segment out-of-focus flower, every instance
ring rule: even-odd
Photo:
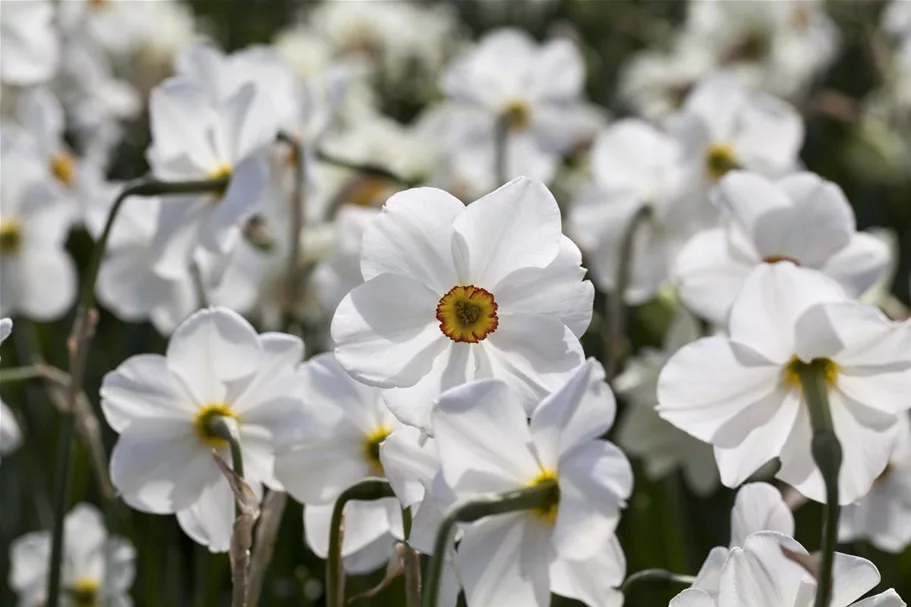
[[[612,381],[614,390],[631,405],[623,413],[618,423],[617,442],[629,455],[644,459],[644,473],[651,479],[661,479],[679,467],[688,486],[701,495],[709,494],[718,487],[719,478],[712,448],[660,418],[654,410],[658,403],[657,387],[660,370],[671,356],[683,346],[699,338],[700,334],[697,320],[681,307],[666,335],[663,350],[646,349],[630,359],[621,374]]]
[[[911,431],[908,416],[903,414],[900,418],[901,432],[895,448],[883,473],[876,479],[870,492],[855,503],[842,508],[839,526],[839,541],[850,541],[860,539],[867,539],[876,547],[887,552],[900,553],[911,543]]]
[[[222,193],[170,196],[163,200],[153,247],[156,273],[172,278],[186,273],[196,248],[203,248],[217,255],[224,255],[235,245],[240,235],[239,223],[250,216],[261,202],[267,179],[264,150],[275,138],[275,125],[268,100],[252,83],[245,84],[223,102],[214,102],[206,91],[185,78],[176,77],[152,92],[150,113],[153,143],[147,154],[154,173],[159,178],[170,180],[199,180],[228,177],[229,183]]]
[[[516,29],[501,29],[486,35],[475,48],[448,68],[439,84],[447,98],[450,115],[449,142],[454,149],[456,165],[466,181],[488,190],[498,186],[495,172],[499,123],[503,123],[507,131],[505,147],[505,171],[507,179],[523,175],[546,182],[552,179],[561,155],[592,136],[600,124],[597,115],[582,99],[585,71],[583,60],[577,48],[569,40],[554,40],[540,46],[526,32]]]
[[[85,605],[113,605],[124,607],[132,605],[129,591],[135,577],[136,550],[128,540],[119,536],[109,536],[100,512],[91,504],[77,504],[67,515],[65,519],[61,582],[63,586],[59,604],[68,607],[79,607]],[[51,547],[51,534],[47,530],[27,534],[15,540],[10,547],[11,567],[9,585],[19,596],[19,604],[24,607],[43,605],[47,598],[47,581]]]
[[[711,592],[695,587],[685,590],[672,600],[669,607],[738,607],[746,604],[757,607],[810,607],[814,604],[817,583],[800,564],[786,555],[785,551],[806,557],[808,553],[799,543],[786,535],[773,531],[762,531],[749,536],[741,547],[733,547],[717,578],[717,591]],[[831,607],[905,607],[904,601],[891,589],[877,595],[859,601],[857,600],[880,582],[880,575],[874,564],[866,559],[842,553],[835,553]]]
[[[429,430],[430,410],[441,391],[473,379],[498,377],[510,385],[529,409],[559,384],[583,361],[579,338],[590,323],[594,286],[582,280],[581,253],[561,232],[560,211],[551,193],[540,182],[519,178],[467,206],[444,191],[420,187],[393,195],[364,233],[361,268],[365,283],[352,290],[340,303],[331,326],[339,363],[358,381],[392,390],[386,393],[387,403],[402,422]]]
[[[803,142],[804,127],[801,115],[788,103],[764,93],[750,93],[729,77],[719,75],[706,78],[688,95],[681,111],[668,117],[665,124],[669,133],[679,140],[687,170],[689,195],[694,198],[693,206],[705,205],[701,211],[715,217],[714,213],[706,204],[708,190],[730,170],[740,168],[770,176],[776,176],[793,170],[798,164],[798,154]]]
[[[730,306],[748,275],[756,265],[787,260],[801,266],[816,269],[836,280],[852,296],[858,296],[874,284],[886,269],[889,261],[889,248],[882,240],[872,235],[857,232],[852,208],[838,186],[811,173],[796,173],[774,182],[757,175],[741,171],[735,171],[725,176],[713,191],[713,201],[722,211],[726,226],[703,231],[694,236],[681,250],[673,271],[681,299],[692,311],[716,324],[724,324]]]
[[[308,544],[323,559],[328,553],[331,514],[336,498],[347,488],[366,478],[385,476],[379,446],[398,426],[398,422],[382,401],[381,390],[358,383],[345,373],[331,353],[315,356],[303,366],[299,375],[299,388],[303,398],[303,409],[297,413],[301,423],[284,435],[275,463],[275,475],[290,494],[305,505],[305,531]],[[402,536],[401,504],[394,497],[352,504],[347,508],[342,553],[349,561],[345,567],[360,572],[375,569],[387,559],[394,540],[393,535]]]
[[[242,317],[224,308],[208,308],[195,313],[177,328],[170,340],[166,355],[135,355],[105,376],[101,389],[102,407],[107,421],[120,436],[111,456],[111,478],[127,503],[138,510],[156,513],[172,513],[190,508],[205,495],[219,495],[218,491],[206,491],[213,485],[227,482],[212,457],[213,448],[229,461],[227,441],[212,433],[211,424],[220,417],[232,418],[238,425],[244,460],[245,476],[248,482],[280,487],[272,475],[274,440],[294,418],[300,405],[294,383],[294,373],[303,353],[302,341],[289,335],[270,333],[259,335]]]
[[[825,501],[824,482],[810,452],[812,431],[799,377],[800,366],[811,361],[823,366],[833,424],[844,453],[839,476],[839,504],[848,504],[865,495],[886,466],[901,427],[897,416],[909,408],[906,395],[911,392],[911,334],[890,321],[877,309],[849,300],[837,283],[822,274],[784,261],[757,267],[746,280],[731,309],[728,327],[730,337],[703,338],[679,350],[661,372],[658,388],[660,416],[687,432],[713,445],[723,484],[736,487],[767,461],[778,456],[782,465],[776,476],[815,501]]]
[[[21,432],[12,411],[0,399],[0,455],[9,453],[15,450],[21,442]],[[9,336],[12,329],[12,321],[8,318],[2,318],[0,321],[0,344]]]
[[[0,210],[0,310],[2,314],[20,313],[39,320],[50,320],[62,316],[72,304],[76,295],[76,273],[74,264],[64,248],[73,215],[72,209],[61,203],[54,190],[42,178],[44,169],[15,150],[4,152],[2,156],[3,176],[0,188],[2,203]]]
[[[314,286],[325,309],[334,311],[345,296],[355,287],[363,282],[360,265],[361,253],[361,242],[365,228],[379,213],[374,209],[348,206],[340,210],[334,223],[335,234],[331,251],[327,257],[317,268],[313,276]]]
[[[525,405],[506,383],[498,379],[475,381],[444,392],[432,418],[444,479],[457,498],[466,499],[485,494],[505,492],[547,482],[558,484],[558,497],[550,507],[488,517],[465,527],[455,563],[469,603],[472,607],[492,605],[548,605],[551,590],[582,598],[593,605],[620,605],[623,597],[615,587],[622,581],[626,565],[612,535],[633,486],[632,470],[625,456],[613,444],[599,439],[614,423],[615,403],[599,363],[593,359],[579,366],[567,382],[535,407],[528,424]],[[601,558],[601,591],[595,601],[573,583],[584,576],[575,567],[611,550],[616,558]]]
[[[836,25],[828,16],[823,2],[816,0],[783,0],[768,2],[731,2],[723,0],[689,2],[687,19],[682,34],[689,44],[698,45],[712,54],[719,68],[732,74],[749,87],[785,97],[792,97],[805,92],[815,77],[819,76],[835,57],[839,46],[839,33]]]
[[[631,304],[643,303],[654,295],[668,276],[668,269],[682,243],[694,231],[693,222],[682,202],[683,176],[681,150],[677,142],[643,121],[631,119],[616,122],[598,135],[592,151],[592,167],[594,182],[582,190],[571,205],[568,220],[568,231],[591,260],[594,279],[600,288],[607,291],[614,290],[623,241],[633,218],[643,207],[649,207],[651,214],[637,229],[631,257],[629,282],[624,297]]]
[[[0,16],[0,83],[14,85],[33,85],[48,81],[55,73],[59,63],[59,38],[54,26],[55,10],[54,3],[49,0],[38,0],[26,2],[7,2]]]

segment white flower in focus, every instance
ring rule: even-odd
[[[127,503],[140,511],[167,514],[191,508],[203,494],[217,495],[207,489],[216,484],[227,483],[212,457],[213,448],[230,463],[227,441],[213,434],[209,424],[219,417],[232,418],[238,425],[244,459],[245,479],[252,483],[261,482],[273,488],[280,486],[272,475],[275,439],[294,418],[299,408],[294,372],[303,355],[302,341],[289,335],[270,333],[259,335],[242,317],[224,308],[211,308],[197,311],[177,328],[170,340],[166,355],[135,355],[105,376],[101,389],[102,407],[107,421],[120,436],[111,456],[111,478]]]
[[[150,115],[153,143],[147,154],[155,177],[174,181],[201,180],[228,177],[230,182],[222,193],[169,196],[163,200],[153,247],[156,273],[172,278],[185,274],[196,248],[201,248],[218,255],[224,255],[235,245],[240,235],[238,224],[254,212],[261,201],[267,178],[264,150],[274,139],[275,133],[268,101],[253,84],[247,83],[222,103],[211,102],[205,91],[186,79],[173,78],[153,91],[150,104]]]
[[[747,605],[754,607],[813,607],[817,583],[800,564],[786,556],[784,549],[801,556],[810,557],[804,547],[788,536],[774,531],[761,531],[747,537],[742,547],[733,548],[719,572],[716,592],[711,592],[695,587],[685,590],[670,602],[669,607],[740,607]],[[905,607],[904,601],[891,589],[863,600],[857,600],[879,583],[880,575],[875,565],[867,559],[835,552],[832,593],[830,607]]]
[[[70,308],[76,296],[76,269],[64,247],[72,219],[72,209],[61,203],[55,192],[42,178],[42,168],[15,150],[5,151],[2,155],[2,178],[0,182],[0,314],[7,315],[19,313],[43,321],[59,318]]]
[[[682,36],[690,44],[697,44],[710,53],[721,69],[733,75],[747,87],[786,97],[794,97],[806,92],[816,77],[820,76],[835,58],[839,48],[840,38],[838,27],[828,15],[824,2],[817,0],[786,0],[743,2],[720,0],[702,0],[688,4],[688,13]]]
[[[911,542],[911,429],[907,415],[900,415],[901,432],[895,448],[884,471],[877,478],[868,494],[853,504],[843,507],[839,524],[839,541],[850,541],[860,539],[866,539],[881,550],[893,553],[901,553]]]
[[[85,605],[115,605],[119,607],[129,607],[133,603],[128,593],[135,577],[136,550],[128,540],[122,537],[108,535],[100,512],[91,504],[77,504],[65,517],[61,583],[62,593],[60,604],[66,607],[79,607]],[[27,534],[15,540],[10,547],[11,567],[9,585],[19,596],[19,604],[24,606],[43,605],[46,599],[48,570],[51,548],[51,534],[47,530]]]
[[[384,397],[400,421],[429,431],[429,413],[440,392],[473,379],[497,377],[510,384],[529,411],[541,398],[561,383],[584,360],[578,339],[590,324],[594,286],[582,280],[581,253],[561,232],[560,210],[551,194],[541,182],[519,178],[467,206],[444,191],[420,187],[393,195],[364,233],[360,270],[366,282],[352,290],[338,306],[331,329],[339,364],[359,382],[390,389]]]
[[[714,203],[722,210],[725,226],[702,231],[689,240],[680,252],[673,271],[680,298],[692,311],[716,324],[724,324],[731,304],[751,270],[759,264],[788,260],[798,265],[818,270],[834,279],[852,296],[859,296],[872,286],[888,267],[890,255],[888,245],[874,235],[857,232],[853,210],[839,186],[812,173],[796,173],[775,181],[742,171],[734,171],[724,177],[712,193]]]
[[[611,428],[616,406],[600,364],[592,359],[579,366],[569,380],[535,407],[529,425],[523,403],[504,381],[494,379],[471,382],[445,392],[433,414],[433,428],[446,484],[460,500],[546,483],[555,483],[553,504],[542,509],[489,516],[466,527],[459,547],[456,564],[469,607],[548,605],[551,590],[579,597],[594,605],[621,605],[623,596],[613,587],[621,583],[626,565],[612,535],[633,486],[632,470],[625,456],[611,443],[597,439]],[[585,576],[580,570],[594,559],[600,559],[599,581],[604,584],[595,602],[576,583]],[[615,554],[613,559],[600,557],[607,551]]]
[[[0,81],[4,84],[29,86],[45,82],[53,76],[59,63],[59,39],[54,27],[55,8],[54,3],[49,0],[35,0],[27,2],[7,2],[0,14]]]
[[[440,87],[447,98],[451,114],[450,143],[455,149],[456,165],[466,181],[487,189],[496,188],[495,161],[498,121],[505,120],[508,128],[505,169],[507,179],[523,175],[546,182],[552,180],[560,156],[593,135],[599,121],[582,99],[585,74],[584,62],[578,49],[569,40],[555,40],[539,45],[523,30],[507,28],[488,33],[472,51],[449,67],[441,79]]]
[[[298,409],[298,424],[283,435],[275,462],[275,475],[289,494],[305,505],[305,531],[308,545],[318,556],[325,558],[328,553],[331,512],[338,494],[365,478],[385,476],[379,446],[400,425],[382,401],[381,390],[358,383],[345,373],[331,353],[315,356],[301,368],[297,385],[303,397],[303,406]],[[342,549],[347,569],[353,572],[369,571],[381,565],[388,558],[395,536],[402,536],[401,504],[394,497],[368,502],[354,502],[346,506],[346,520]]]
[[[630,359],[622,372],[612,383],[614,391],[629,403],[618,423],[617,442],[629,455],[644,459],[644,470],[647,477],[653,480],[662,479],[679,467],[688,486],[698,495],[709,495],[719,486],[718,471],[711,446],[693,437],[660,418],[654,410],[658,403],[657,387],[660,370],[671,356],[683,346],[699,338],[700,334],[698,324],[692,316],[681,308],[678,312],[665,338],[662,350],[646,349]]]
[[[591,260],[593,277],[600,288],[606,291],[614,290],[623,241],[633,218],[643,207],[649,207],[651,215],[638,226],[633,245],[629,282],[624,298],[628,303],[639,304],[648,300],[656,293],[668,275],[669,266],[682,243],[694,231],[691,218],[681,203],[683,179],[681,149],[675,141],[647,123],[636,118],[614,122],[597,136],[592,152],[592,167],[594,182],[580,192],[571,205],[567,223],[569,232]]]
[[[752,93],[741,87],[731,78],[719,75],[705,78],[688,96],[681,111],[667,118],[665,125],[669,133],[680,141],[687,167],[690,195],[696,199],[693,204],[705,204],[707,190],[730,170],[740,168],[770,176],[775,176],[791,171],[798,163],[798,155],[804,139],[804,126],[800,114],[786,102],[763,93]]]
[[[746,280],[730,311],[728,336],[703,338],[679,350],[662,370],[658,383],[659,415],[699,439],[713,444],[723,484],[736,488],[766,462],[777,456],[782,464],[776,476],[814,501],[825,501],[824,481],[810,453],[812,429],[798,374],[802,365],[812,362],[824,370],[833,425],[844,455],[839,477],[839,503],[845,505],[865,495],[886,466],[900,429],[898,416],[911,406],[906,397],[911,391],[911,334],[893,323],[877,309],[849,300],[837,283],[822,274],[785,261],[757,266]]]

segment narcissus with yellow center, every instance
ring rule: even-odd
[[[21,222],[17,219],[0,219],[0,255],[12,255],[18,252],[22,243],[22,229]]]
[[[527,484],[530,486],[539,486],[546,485],[552,488],[552,498],[547,505],[531,511],[546,523],[551,525],[555,523],[558,511],[560,494],[557,476],[555,471],[551,470],[543,470]]]
[[[735,152],[730,145],[723,143],[715,143],[710,146],[706,153],[706,170],[709,176],[713,181],[717,181],[730,171],[741,168]]]
[[[531,120],[531,108],[528,103],[521,101],[514,101],[507,104],[502,114],[501,119],[505,121],[506,127],[510,132],[520,132],[526,130],[530,124]]]
[[[238,421],[238,417],[229,404],[224,403],[217,403],[203,406],[196,415],[195,424],[196,432],[199,439],[202,443],[211,448],[220,448],[228,446],[228,441],[224,438],[213,429],[213,425],[219,418],[226,417],[231,418]]]
[[[75,157],[71,154],[65,151],[58,151],[51,156],[50,161],[50,169],[55,178],[63,185],[67,187],[72,187],[75,183],[77,167],[77,162]]]
[[[364,438],[364,454],[371,467],[372,471],[378,476],[384,476],[383,464],[380,458],[380,446],[387,437],[392,433],[392,429],[386,426],[382,426],[367,434]]]
[[[68,591],[70,598],[74,607],[101,607],[100,586],[99,580],[95,578],[81,578],[76,580],[72,586]]]
[[[493,296],[488,290],[471,285],[466,286],[455,286],[440,299],[436,309],[436,317],[440,322],[440,331],[455,342],[478,343],[496,330],[498,325],[497,304]]]

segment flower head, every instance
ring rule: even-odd
[[[0,79],[4,84],[17,85],[35,85],[49,80],[55,74],[59,61],[59,39],[54,27],[55,5],[49,0],[41,0],[30,2],[14,2],[6,5],[0,18],[0,58]]]
[[[437,396],[446,389],[475,378],[498,377],[512,385],[529,408],[565,378],[583,360],[578,340],[590,322],[593,286],[582,280],[581,256],[577,248],[561,234],[560,213],[553,196],[541,183],[519,178],[466,207],[451,195],[432,188],[417,188],[394,195],[364,232],[360,269],[366,282],[352,290],[340,303],[331,326],[339,364],[359,382],[390,389],[384,397],[393,412],[402,422],[430,431],[429,412]]]

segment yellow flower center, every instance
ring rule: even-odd
[[[534,516],[538,517],[548,524],[554,524],[557,516],[560,496],[559,487],[557,483],[557,475],[555,471],[543,468],[537,476],[527,483],[528,487],[543,485],[548,485],[552,487],[552,494],[549,499],[547,505],[540,507],[531,511]]]
[[[221,448],[228,445],[227,440],[216,434],[211,425],[219,418],[224,417],[229,417],[237,420],[238,416],[227,403],[215,403],[204,406],[197,412],[195,420],[195,426],[198,438],[205,445],[211,448]]]
[[[514,132],[519,132],[525,130],[529,125],[531,121],[531,108],[527,103],[520,101],[514,101],[507,104],[503,110],[502,117],[506,124],[509,131]]]
[[[71,604],[75,607],[95,607],[100,604],[99,597],[99,592],[100,586],[98,580],[93,578],[81,578],[76,580],[72,587],[68,590],[71,600]]]
[[[795,355],[793,355],[783,371],[785,383],[792,388],[801,389],[800,372],[801,368],[809,364],[802,361]],[[825,380],[827,387],[832,388],[836,384],[839,371],[839,365],[834,361],[827,358],[821,359],[814,359],[814,363],[823,365]]]
[[[22,229],[21,222],[17,219],[0,219],[0,254],[5,255],[15,254],[20,249],[22,241]]]
[[[440,322],[440,328],[443,334],[456,342],[477,343],[483,340],[498,328],[497,304],[492,294],[486,290],[472,285],[454,287],[441,298],[436,309],[436,317]]]
[[[380,444],[392,433],[392,429],[384,426],[375,429],[371,434],[364,436],[364,454],[371,467],[373,473],[378,476],[384,476],[384,471],[380,456]]]
[[[50,158],[50,170],[57,180],[66,187],[70,187],[74,184],[76,175],[76,160],[74,156],[66,152],[58,151]]]
[[[225,164],[219,167],[215,170],[209,173],[208,178],[212,180],[224,178],[229,182],[232,175],[232,166]],[[227,183],[213,194],[211,202],[217,202],[222,199],[228,187]]]
[[[769,264],[775,264],[781,262],[790,262],[796,265],[800,265],[799,261],[791,257],[782,255],[771,255],[773,256],[764,257],[762,261]]]
[[[711,146],[706,155],[706,169],[710,178],[715,181],[721,179],[728,171],[740,168],[735,152],[730,146],[724,143],[716,143]]]

